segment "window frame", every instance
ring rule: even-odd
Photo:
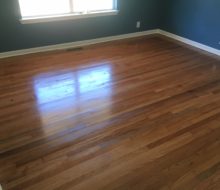
[[[88,18],[106,16],[117,15],[119,12],[117,4],[118,0],[113,0],[113,9],[109,10],[90,11],[84,12],[74,12],[73,9],[73,0],[69,0],[70,6],[70,12],[68,13],[60,14],[46,15],[38,16],[22,17],[21,11],[21,7],[19,2],[18,0],[19,5],[21,18],[20,19],[20,23],[23,24],[28,24],[39,23],[50,22],[66,20],[70,20]]]

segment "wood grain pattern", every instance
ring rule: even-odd
[[[60,51],[36,54],[4,59],[0,60],[0,182],[5,189],[12,190],[115,190],[169,190],[220,190],[220,64],[219,60],[158,36],[131,39],[91,46],[73,51]]]

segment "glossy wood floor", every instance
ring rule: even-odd
[[[166,190],[220,190],[220,60],[200,53],[158,36],[151,37],[140,38],[108,43],[70,51],[51,52],[17,57],[0,60],[0,182],[5,189],[16,190]]]

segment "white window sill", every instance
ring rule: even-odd
[[[73,14],[59,15],[53,16],[41,17],[23,18],[19,21],[23,24],[41,23],[45,22],[49,22],[65,20],[70,20],[86,18],[97,17],[104,16],[117,15],[119,11],[117,10],[112,10],[108,11],[103,11],[87,13],[77,14]]]

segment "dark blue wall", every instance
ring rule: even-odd
[[[163,1],[161,0],[160,20],[160,28],[167,31],[195,41],[215,48],[220,50],[220,43],[219,45],[220,39],[220,0],[165,0]]]
[[[119,14],[115,16],[102,17],[74,20],[24,25],[20,24],[19,20],[20,16],[17,0],[0,0],[0,52],[43,46],[76,41],[123,34],[159,28],[218,49],[220,49],[219,40],[220,42],[220,0],[118,0]],[[142,21],[142,25],[140,29],[136,29],[135,25],[138,20]]]
[[[108,36],[123,34],[157,28],[158,24],[158,0],[118,0],[118,7],[120,11],[118,15],[114,16],[102,17],[74,20],[45,23],[22,25],[19,21],[20,15],[17,0],[0,0],[0,52],[29,48],[42,46],[84,40]],[[142,25],[140,29],[136,29],[136,21],[142,21]]]

